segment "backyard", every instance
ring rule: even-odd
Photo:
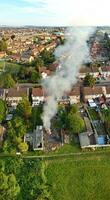
[[[90,116],[92,120],[92,124],[93,123],[96,130],[99,136],[100,135],[106,135],[106,133],[103,122],[102,121],[100,118],[98,111],[95,110],[97,109],[92,108],[88,108],[88,111]]]

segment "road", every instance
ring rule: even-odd
[[[102,81],[98,83],[96,83],[96,86],[110,86],[110,81]]]
[[[19,86],[23,88],[30,88],[40,86],[40,84],[27,83],[19,83]]]
[[[110,151],[109,149],[105,151],[101,150],[103,151],[98,151],[94,152],[94,151],[87,152],[83,152],[69,153],[58,154],[48,155],[34,155],[36,156],[32,155],[26,155],[20,154],[22,155],[10,154],[0,154],[0,157],[17,157],[25,159],[48,159],[46,160],[57,158],[64,158],[75,157],[73,158],[81,159],[81,157],[86,156],[85,158],[88,157],[90,158],[91,156],[91,158],[95,156],[97,156],[95,157],[99,156],[97,157],[102,156],[100,157],[105,156],[103,157],[107,156],[107,158],[109,157],[110,159]]]

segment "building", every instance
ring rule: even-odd
[[[31,94],[32,100],[32,107],[34,107],[35,106],[43,103],[45,99],[44,95],[44,91],[43,88],[39,87],[35,88],[32,88],[32,96]]]
[[[61,98],[57,99],[58,103],[63,104],[70,104],[79,103],[80,101],[80,87],[79,87],[76,86],[72,88],[70,92],[65,92],[63,96]]]
[[[6,100],[9,107],[13,107],[15,110],[18,104],[23,98],[24,97],[28,97],[29,95],[29,89],[23,88],[18,88],[20,87],[16,88],[13,88],[6,90]]]
[[[33,133],[33,150],[43,150],[44,148],[43,134],[43,126],[37,126]]]
[[[7,57],[6,56],[6,52],[4,51],[0,51],[0,59]]]
[[[68,93],[68,97],[69,97],[70,104],[79,103],[80,101],[80,87],[74,86],[76,87],[72,87],[71,91]]]
[[[45,67],[39,67],[39,70],[38,70],[42,77],[44,79],[51,75],[51,71],[49,70]]]
[[[83,90],[83,97],[84,101],[88,101],[88,100],[97,98],[102,97],[102,96],[104,92],[103,87],[99,86],[96,86],[92,88],[90,87],[84,87]]]

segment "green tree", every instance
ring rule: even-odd
[[[19,103],[16,110],[17,115],[23,117],[25,119],[29,119],[31,116],[32,112],[32,108],[30,103],[28,99],[27,98],[23,98]]]
[[[12,121],[11,124],[12,122],[12,126],[16,133],[14,136],[14,140],[16,135],[18,137],[23,137],[26,133],[27,131],[25,123],[23,119],[19,116],[15,116]]]
[[[6,74],[1,78],[3,78],[2,81],[2,86],[5,88],[10,88],[15,86],[15,82],[11,75],[12,74]]]
[[[34,83],[38,83],[38,82],[40,79],[39,73],[36,71],[32,71],[31,76],[31,82]]]
[[[13,40],[15,39],[15,35],[13,33],[11,36],[12,41]]]
[[[28,151],[28,144],[24,142],[20,142],[22,143],[18,144],[18,148],[20,152],[24,152]]]
[[[68,122],[69,130],[73,133],[79,133],[83,131],[85,127],[84,120],[78,115],[80,114],[75,114],[69,113],[68,116],[68,120],[67,118]]]
[[[4,101],[0,99],[0,122],[1,122],[5,119],[6,115],[7,109],[6,103]]]
[[[2,172],[0,172],[0,199],[3,200],[7,199],[8,197],[8,200],[16,200],[19,193],[20,193],[20,189],[19,184],[18,184],[14,175],[15,174],[6,175]]]
[[[71,114],[74,114],[78,112],[78,106],[75,104],[71,106],[70,109]]]
[[[110,132],[110,108],[106,110],[104,110],[103,109],[102,114],[105,124],[105,125],[108,131]]]
[[[40,69],[39,68],[44,66],[44,61],[39,57],[37,57],[33,62],[34,67],[35,65],[36,70]]]
[[[96,81],[94,77],[92,77],[94,76],[88,73],[85,77],[84,80],[84,85],[87,86],[93,87],[95,85],[95,81]]]
[[[53,53],[53,52],[45,50],[42,52],[41,53],[41,57],[44,62],[45,66],[46,65],[53,63],[55,61],[55,57]]]
[[[3,39],[1,40],[0,41],[0,51],[6,51],[7,49],[7,44],[5,40]]]

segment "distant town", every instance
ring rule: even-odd
[[[95,33],[91,36],[87,42],[90,52],[91,58],[90,62],[83,63],[77,76],[77,82],[72,88],[72,90],[64,94],[61,99],[57,99],[58,105],[58,112],[52,120],[50,130],[45,130],[43,126],[42,119],[43,106],[49,97],[48,95],[42,86],[42,80],[48,79],[49,76],[53,75],[60,66],[60,60],[61,58],[57,59],[54,53],[56,48],[61,45],[64,45],[66,41],[65,33],[66,27],[21,27],[17,28],[11,27],[1,27],[0,30],[0,145],[1,153],[18,154],[34,152],[43,152],[47,153],[51,152],[55,152],[60,149],[66,144],[70,145],[71,143],[77,149],[81,148],[83,150],[89,149],[90,150],[94,150],[98,148],[106,148],[110,146],[110,27],[97,27]]]

